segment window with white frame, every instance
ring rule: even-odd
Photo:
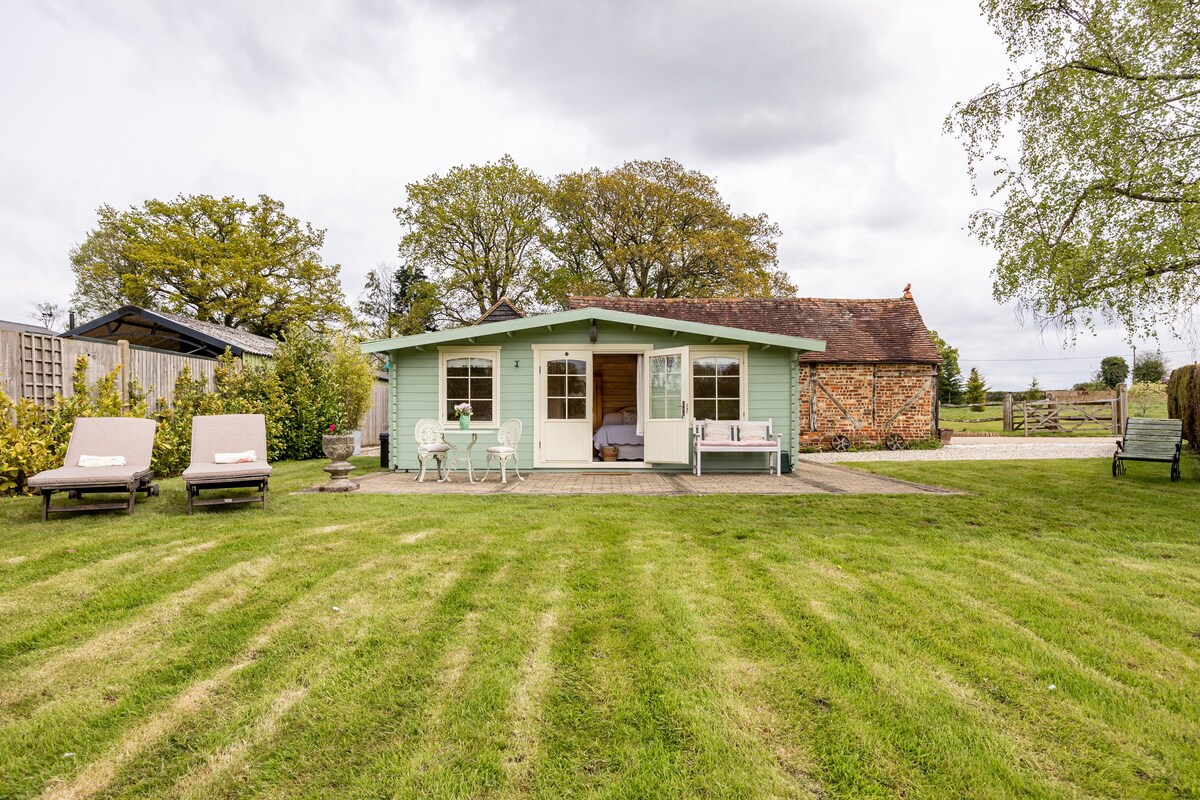
[[[442,350],[440,359],[439,404],[442,410],[442,421],[448,423],[457,421],[454,406],[467,402],[472,406],[471,423],[494,424],[498,418],[499,348],[479,350]]]
[[[693,417],[698,420],[738,420],[744,418],[745,380],[745,353],[737,351],[694,354],[692,364],[692,401]]]

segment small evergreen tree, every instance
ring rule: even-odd
[[[1034,401],[1043,399],[1044,393],[1040,386],[1039,382],[1036,376],[1032,376],[1030,385],[1024,393],[1024,400],[1029,401]]]
[[[942,361],[938,377],[939,402],[953,405],[962,404],[964,395],[964,389],[962,373],[959,363],[959,353],[957,348],[952,347],[935,331],[931,331],[930,336],[942,357]]]
[[[1101,362],[1099,370],[1095,379],[1109,389],[1114,389],[1119,385],[1125,382],[1129,375],[1129,368],[1128,363],[1122,356],[1110,356],[1104,358]]]
[[[983,377],[979,372],[977,368],[972,367],[966,384],[966,401],[972,405],[973,410],[978,411],[983,411],[986,400],[987,387]]]

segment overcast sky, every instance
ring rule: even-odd
[[[783,228],[779,258],[805,297],[897,297],[909,281],[927,324],[960,348],[964,369],[978,365],[995,388],[1022,388],[1034,374],[1045,388],[1087,379],[1103,355],[1129,352],[1119,331],[1081,335],[1073,350],[992,300],[989,275],[995,257],[965,234],[967,216],[990,199],[972,195],[961,147],[941,129],[950,106],[1005,74],[1004,50],[969,0],[876,0],[740,2],[476,2],[128,0],[46,1],[0,5],[0,279],[0,318],[25,319],[38,300],[67,304],[73,283],[67,253],[95,225],[97,207],[198,193],[280,199],[291,214],[327,230],[325,259],[342,265],[343,288],[353,301],[370,267],[394,259],[400,231],[391,210],[404,202],[404,184],[458,164],[481,163],[505,155],[546,177],[570,170],[669,156],[713,176],[736,212],[765,213]],[[1163,338],[1161,346],[1175,364],[1195,359],[1195,342]]]

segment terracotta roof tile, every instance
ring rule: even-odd
[[[941,360],[915,303],[912,299],[736,298],[681,298],[669,299],[602,297],[571,297],[569,303],[571,308],[595,307],[659,317],[823,340],[828,344],[825,353],[810,352],[800,355],[801,361],[867,363],[876,362],[937,363]]]

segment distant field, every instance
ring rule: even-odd
[[[938,427],[961,431],[1003,432],[1003,424],[999,420],[987,422],[972,422],[976,420],[1002,416],[1001,405],[986,406],[980,413],[969,408],[941,408]],[[1165,403],[1150,405],[1145,414],[1131,402],[1130,411],[1131,416],[1145,416],[1153,418],[1167,418],[1167,408]],[[1082,430],[1073,435],[1101,435],[1105,433],[1090,425],[1086,430]],[[1044,433],[1040,431],[1033,435],[1065,435],[1063,431],[1048,432]],[[1024,435],[1023,431],[1015,431],[1004,435]],[[1020,402],[1014,402],[1015,411],[1019,415]]]

